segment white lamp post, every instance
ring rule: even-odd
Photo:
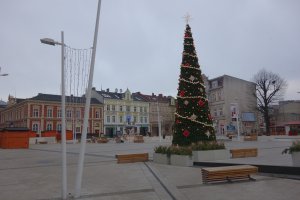
[[[97,11],[95,28],[94,35],[93,48],[91,62],[89,76],[88,86],[86,94],[86,99],[85,110],[84,115],[83,130],[81,137],[81,144],[79,157],[75,187],[75,198],[79,198],[81,194],[82,174],[83,176],[84,159],[85,155],[86,141],[88,125],[89,113],[92,86],[94,69],[96,53],[97,42],[98,32],[100,13],[101,4],[101,0],[98,0],[98,4]]]
[[[62,30],[61,35],[61,42],[57,42],[52,39],[48,38],[40,39],[41,43],[42,43],[55,46],[56,45],[60,45],[61,47],[61,86],[62,84],[61,92],[62,98],[61,102],[62,126],[61,134],[62,154],[62,199],[67,199],[67,176],[66,157],[66,130],[65,111],[65,92],[64,63],[64,46],[65,48],[64,39],[64,33]]]

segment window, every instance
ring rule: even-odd
[[[47,125],[46,130],[49,131],[53,130],[52,129],[52,124],[50,123],[48,124]]]
[[[81,111],[80,110],[76,110],[76,118],[79,119],[81,118]]]
[[[53,111],[52,108],[48,108],[47,111],[47,116],[48,118],[52,118]]]
[[[37,123],[33,123],[32,126],[32,131],[33,131],[37,132],[39,128],[39,125]]]
[[[61,124],[57,124],[57,131],[61,131],[62,129],[62,125]]]
[[[119,119],[120,123],[123,123],[123,116],[121,116],[123,115],[119,116]]]
[[[33,117],[39,117],[39,110],[36,108],[34,108],[33,111]]]
[[[214,88],[218,87],[218,81],[216,80],[217,81],[213,81],[212,84],[212,88]]]
[[[126,111],[130,112],[128,111],[130,111],[130,106],[126,106]]]
[[[72,111],[71,110],[67,110],[66,116],[67,118],[71,118],[72,116]]]
[[[106,108],[107,111],[110,111],[110,105],[107,105]]]
[[[146,114],[147,110],[147,107],[144,107],[144,111]]]
[[[115,105],[112,105],[112,111],[115,111]]]
[[[223,114],[223,109],[221,107],[219,110],[219,115],[222,116]]]
[[[137,110],[137,107],[135,105],[134,107],[134,112],[138,111]]]
[[[99,111],[96,111],[95,114],[95,118],[99,119],[100,118],[100,114]]]
[[[214,109],[214,116],[217,116],[217,111],[218,110]]]
[[[143,107],[140,107],[140,112],[144,111],[143,110]]]
[[[81,127],[76,127],[76,133],[81,133]]]
[[[143,117],[140,117],[140,123],[143,123]]]
[[[135,115],[134,117],[134,123],[138,122],[137,121],[137,117]]]
[[[110,116],[107,116],[107,120],[106,118],[108,124],[109,122],[110,124]]]
[[[123,111],[123,108],[121,104],[120,109],[120,111]]]
[[[149,123],[147,121],[147,117],[144,117],[144,123]]]
[[[112,116],[112,123],[115,123],[116,119],[115,121],[115,116]]]
[[[58,109],[57,113],[57,117],[60,118],[62,117],[62,110],[60,109]]]

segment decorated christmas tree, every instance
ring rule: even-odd
[[[187,20],[187,23],[184,38],[184,47],[181,66],[179,81],[179,85],[178,89],[176,110],[175,115],[175,121],[173,139],[172,144],[177,145],[184,146],[201,141],[212,141],[216,140],[215,134],[208,104],[208,100],[206,96],[205,87],[201,73],[200,67],[197,56],[193,40],[191,29]]]

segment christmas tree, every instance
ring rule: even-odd
[[[177,98],[177,103],[175,115],[175,121],[173,139],[172,144],[177,145],[184,146],[201,141],[212,141],[216,140],[212,120],[210,113],[208,104],[208,100],[206,96],[205,87],[202,77],[200,67],[195,49],[192,35],[190,26],[187,22],[184,38],[184,47],[181,66],[178,91]]]

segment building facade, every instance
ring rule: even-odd
[[[271,116],[270,121],[271,125],[270,129],[272,135],[286,135],[290,134],[290,131],[295,132],[298,136],[300,133],[300,101],[298,100],[288,100],[286,101],[279,101],[279,105],[273,105],[270,110],[270,114]]]
[[[61,95],[41,94],[40,92],[37,96],[26,99],[17,99],[11,96],[9,98],[7,106],[0,111],[0,128],[11,127],[26,127],[31,130],[39,133],[43,131],[50,131],[52,130],[61,131]],[[82,97],[66,96],[66,130],[74,130],[73,132],[78,134],[82,133],[84,115],[85,99]],[[103,130],[103,104],[96,99],[91,99],[90,115],[89,118],[88,133],[100,134]]]
[[[151,94],[153,95],[148,95],[137,92],[136,95],[138,95],[146,101],[149,102],[149,115],[150,127],[149,132],[150,132],[152,136],[159,136],[159,121],[160,119],[161,135],[172,135],[174,123],[175,121],[175,115],[174,115],[176,107],[175,106],[175,100],[174,98],[170,96],[166,97],[161,94],[157,95]]]
[[[128,134],[137,134],[146,135],[149,131],[149,103],[134,93],[131,93],[128,88],[123,94],[122,90],[118,91],[116,88],[115,92],[110,92],[109,89],[98,91],[94,87],[92,90],[92,97],[97,99],[104,104],[104,134],[110,137],[113,137],[117,135]]]
[[[257,101],[255,95],[256,87],[255,83],[247,81],[226,75],[222,76],[204,81],[207,85],[208,99],[210,107],[210,111],[213,118],[214,125],[217,135],[225,135],[229,133],[234,133],[247,134],[259,131],[258,130],[257,113],[256,109]]]

